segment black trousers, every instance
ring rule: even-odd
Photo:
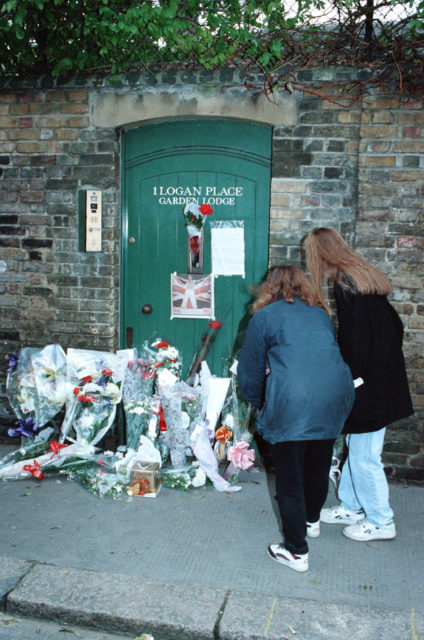
[[[334,439],[327,440],[316,440],[281,442],[274,444],[269,444],[270,452],[274,463],[276,478],[276,490],[284,537],[284,546],[294,554],[304,554],[308,552],[308,546],[306,540],[306,522],[315,522],[319,520],[321,510],[327,497],[329,481],[329,475],[332,458]]]

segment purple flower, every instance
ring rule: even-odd
[[[34,421],[32,417],[29,417],[25,419],[20,419],[18,423],[16,423],[20,425],[15,429],[8,429],[8,434],[10,437],[21,436],[27,437],[35,434],[40,428]]]
[[[19,356],[18,352],[14,352],[8,356],[8,367],[7,372],[9,373],[14,372],[18,364]]]
[[[96,382],[96,384],[102,387],[105,387],[108,381],[108,376],[103,374],[100,377]]]

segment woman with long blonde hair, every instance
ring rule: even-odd
[[[309,233],[305,241],[306,258],[311,277],[319,295],[328,309],[328,303],[324,300],[323,283],[328,279],[334,286],[338,325],[338,340],[343,358],[350,368],[354,379],[359,378],[363,383],[356,388],[355,403],[343,430],[347,435],[348,457],[343,466],[338,489],[339,506],[322,510],[320,518],[321,522],[347,524],[342,533],[352,539],[360,541],[395,538],[396,532],[392,510],[389,503],[389,489],[381,458],[386,427],[394,421],[411,415],[413,411],[402,348],[403,325],[399,316],[387,299],[392,290],[391,282],[387,276],[350,248],[338,232],[330,228],[317,228]]]
[[[308,545],[305,536],[316,537],[319,533],[319,516],[327,495],[330,465],[335,438],[339,435],[353,403],[354,387],[349,368],[343,361],[335,338],[333,324],[305,273],[294,266],[280,266],[270,269],[264,282],[257,288],[252,313],[240,354],[237,372],[240,391],[244,398],[259,410],[257,421],[257,431],[268,444],[276,472],[276,489],[285,542],[268,545],[268,554],[274,560],[296,571],[306,571],[308,567]]]

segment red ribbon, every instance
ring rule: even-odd
[[[162,405],[160,405],[159,416],[159,431],[167,431],[167,427],[165,419],[163,410]]]
[[[44,479],[44,475],[40,469],[40,464],[36,461],[38,460],[34,460],[34,464],[32,465],[27,465],[23,466],[23,469],[28,472],[36,478],[40,480]]]
[[[53,452],[53,454],[50,459],[51,459],[56,455],[58,454],[60,449],[64,448],[69,445],[63,443],[63,444],[56,440],[54,440],[50,442],[49,446],[49,450]]]

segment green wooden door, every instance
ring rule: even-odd
[[[203,274],[210,274],[212,268],[211,225],[234,220],[243,225],[244,263],[245,275],[221,275],[213,277],[215,316],[222,324],[207,360],[213,374],[222,375],[234,350],[235,341],[246,318],[247,306],[250,300],[249,286],[261,279],[267,271],[271,132],[270,127],[234,121],[198,120],[173,122],[152,125],[130,130],[124,134],[122,256],[122,292],[121,341],[123,347],[128,345],[128,337],[132,335],[132,346],[140,347],[146,339],[150,342],[158,338],[168,341],[180,351],[186,372],[194,352],[207,327],[207,318],[171,317],[171,274],[187,274],[187,250],[188,236],[183,213],[187,202],[208,203],[214,212],[205,218]]]

